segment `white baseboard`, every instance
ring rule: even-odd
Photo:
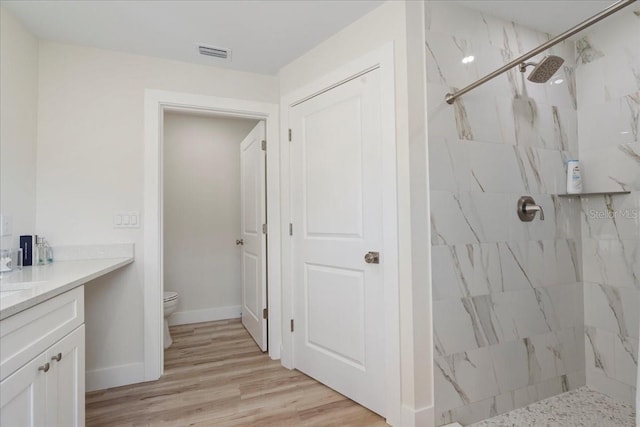
[[[176,312],[171,315],[168,320],[170,326],[206,322],[221,320],[240,318],[241,316],[241,306],[234,306],[220,307],[198,310]]]
[[[134,363],[130,364],[122,365],[94,370],[85,372],[85,386],[87,392],[137,383],[145,381],[144,374],[145,374],[144,363]]]
[[[402,416],[401,425],[403,427],[431,427],[435,426],[434,409],[432,406],[422,408],[418,409],[413,409],[403,405],[402,408],[401,418]],[[451,425],[454,426],[455,424]]]

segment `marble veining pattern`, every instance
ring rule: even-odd
[[[550,52],[567,58],[557,77],[566,84],[547,85],[533,84],[516,68],[457,99],[452,106],[443,102],[444,95],[477,79],[549,39],[549,35],[445,2],[427,2],[426,37],[429,131],[434,322],[436,418],[439,424],[461,419],[471,423],[583,385],[585,364],[580,207],[579,200],[557,198],[566,185],[565,161],[578,156],[574,45],[569,42],[555,46]],[[515,202],[522,194],[531,194],[545,209],[545,221],[521,222],[514,213]],[[463,64],[461,59],[472,54],[476,60]]]
[[[577,55],[576,62],[579,64],[587,64],[592,62],[595,60],[604,56],[604,53],[597,49],[593,47],[588,37],[583,37],[576,42],[576,51]]]
[[[582,387],[532,404],[527,406],[481,422],[471,424],[472,427],[505,427],[522,426],[573,427],[635,427],[635,412],[631,406],[623,404],[587,387]]]
[[[614,15],[592,30],[576,44],[578,101],[578,126],[580,157],[585,175],[585,191],[630,190],[630,195],[604,196],[583,198],[581,212],[583,256],[586,384],[626,404],[635,403],[640,313],[640,141],[640,62],[638,18],[636,6],[635,11],[627,10]]]
[[[534,84],[515,68],[457,99],[453,105],[445,104],[444,95],[468,84],[550,39],[549,35],[444,1],[426,2],[427,107],[428,111],[432,244],[436,419],[438,425],[458,420],[467,425],[588,384],[625,403],[633,400],[638,362],[638,335],[640,288],[640,221],[635,213],[640,213],[640,130],[640,62],[638,18],[631,10],[608,19],[577,42],[566,41],[543,53],[559,55],[567,62],[547,84]],[[582,161],[586,191],[631,189],[630,196],[575,198],[557,197],[566,191],[566,160],[578,158]],[[528,193],[545,209],[545,220],[523,223],[513,214],[516,199]],[[470,54],[476,58],[473,62],[461,63]]]

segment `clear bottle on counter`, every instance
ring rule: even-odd
[[[49,264],[53,262],[53,251],[51,247],[47,241],[45,240],[47,239],[42,239],[44,240],[46,260],[46,263]]]
[[[42,237],[38,236],[36,241],[35,254],[35,265],[43,265],[47,264],[47,253],[45,239]]]

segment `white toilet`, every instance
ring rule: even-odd
[[[178,292],[164,292],[163,295],[164,324],[164,349],[169,348],[172,344],[172,340],[169,329],[168,321],[168,317],[175,312],[178,304]]]

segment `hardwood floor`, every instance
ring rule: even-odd
[[[86,426],[329,426],[387,426],[381,417],[301,373],[294,370],[288,370],[262,353],[238,320],[232,320],[171,327],[174,344],[165,352],[165,374],[159,381],[115,388],[88,393],[86,397]]]

